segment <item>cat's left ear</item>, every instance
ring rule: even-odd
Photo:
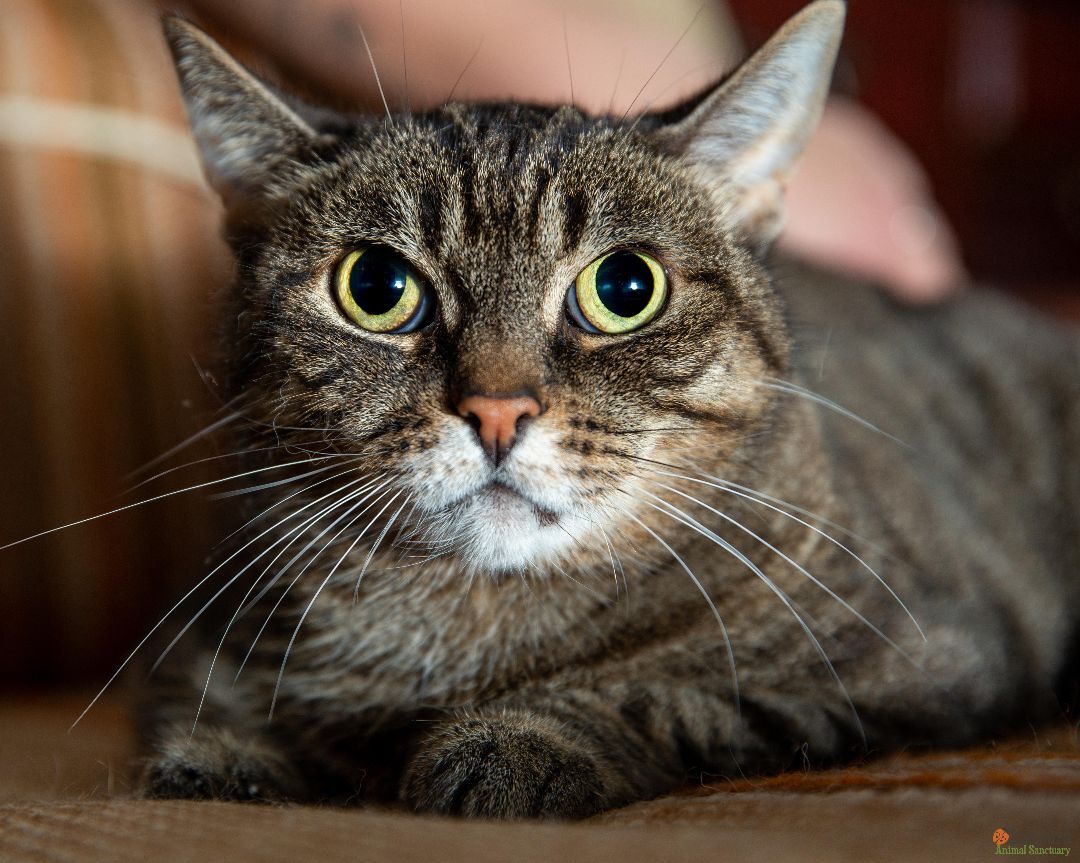
[[[716,190],[724,213],[750,241],[763,248],[773,240],[782,228],[784,187],[821,115],[843,30],[845,4],[839,0],[819,0],[800,11],[733,74],[678,121],[658,128],[653,137],[663,150],[677,154],[702,169]]]
[[[278,95],[241,65],[202,30],[181,18],[170,16],[163,18],[163,28],[173,56],[189,118],[208,178],[229,209],[244,208],[284,187],[303,166],[305,156],[326,136],[321,135]]]

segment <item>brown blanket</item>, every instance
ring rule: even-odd
[[[894,754],[836,770],[796,772],[762,779],[728,778],[605,814],[586,824],[496,824],[416,817],[403,812],[215,803],[151,802],[129,800],[130,733],[122,710],[109,702],[98,707],[71,734],[66,730],[85,702],[81,696],[10,698],[0,708],[0,860],[7,861],[271,861],[497,861],[618,861],[762,859],[774,860],[979,860],[996,853],[993,835],[999,827],[1010,835],[1004,847],[1051,859],[1037,850],[1080,848],[1080,744],[1076,727],[1064,724],[964,751]]]

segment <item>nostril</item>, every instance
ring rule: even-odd
[[[542,413],[539,403],[534,400],[529,399],[530,404],[520,406],[518,414],[514,422],[514,429],[517,434],[521,434],[526,426]]]
[[[479,434],[481,429],[482,421],[480,417],[475,413],[471,411],[465,412],[461,412],[459,409],[459,414],[472,429]]]
[[[542,409],[538,399],[530,395],[483,395],[474,393],[464,397],[456,405],[457,412],[475,431],[482,445],[497,464],[505,457],[528,421],[540,414]]]

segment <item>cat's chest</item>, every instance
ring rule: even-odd
[[[597,607],[578,591],[571,595],[562,587],[541,584],[529,586],[517,579],[496,581],[484,577],[442,573],[435,576],[374,578],[353,596],[353,587],[343,582],[319,597],[300,630],[281,684],[283,693],[309,699],[314,693],[364,710],[391,711],[441,707],[492,697],[523,678],[546,674],[575,662],[602,643],[606,626],[596,619]]]

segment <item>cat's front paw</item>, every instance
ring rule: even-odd
[[[300,798],[302,782],[296,773],[276,752],[259,744],[241,741],[229,732],[212,731],[192,738],[186,733],[174,735],[157,747],[157,752],[146,762],[139,784],[139,792],[143,797],[162,799],[212,799],[259,802],[278,802]]]
[[[596,759],[560,732],[555,724],[528,715],[509,714],[492,718],[475,718],[446,723],[424,740],[409,765],[402,783],[401,797],[418,811],[495,818],[518,818],[535,817],[569,819],[590,816],[608,805],[606,784]]]

